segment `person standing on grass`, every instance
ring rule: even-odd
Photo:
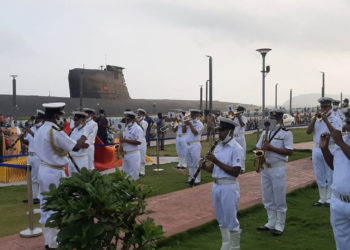
[[[239,222],[237,218],[238,204],[240,195],[239,192],[239,185],[237,178],[240,173],[244,160],[244,150],[234,139],[235,122],[228,118],[220,117],[219,119],[220,123],[218,128],[219,132],[219,138],[221,143],[217,145],[213,153],[209,153],[206,157],[206,159],[213,163],[209,166],[203,166],[203,169],[211,173],[214,180],[212,191],[212,199],[216,217],[219,224],[222,237],[222,243],[221,250],[240,249],[240,235],[241,231]]]
[[[88,116],[87,120],[86,121],[86,129],[88,132],[88,140],[90,147],[89,145],[88,152],[88,169],[91,170],[95,169],[94,164],[95,143],[96,135],[97,137],[98,126],[96,122],[95,121],[96,117],[95,113],[97,112],[93,109],[89,108],[85,107],[87,108],[83,108],[83,110]]]
[[[140,147],[142,140],[143,135],[143,131],[139,125],[135,122],[136,114],[132,111],[125,111],[124,114],[125,116],[121,122],[125,122],[125,129],[123,134],[123,138],[120,139],[120,143],[122,143],[124,153],[122,169],[127,175],[131,180],[135,180],[139,179],[140,168],[141,158],[140,151]]]
[[[160,150],[165,150],[164,147],[164,140],[166,132],[166,126],[165,119],[163,117],[162,113],[159,113],[157,114],[158,118],[156,121],[157,129],[157,133],[158,139],[160,142]]]
[[[40,193],[39,192],[39,186],[38,173],[40,165],[40,160],[35,152],[34,137],[36,133],[42,125],[43,124],[43,120],[45,116],[45,112],[41,110],[38,109],[36,113],[35,120],[34,119],[35,123],[31,128],[29,122],[25,129],[27,133],[27,134],[24,139],[24,143],[29,145],[28,146],[28,155],[27,162],[31,167],[32,190],[33,192],[32,196],[33,198],[33,204],[38,204],[40,203],[39,198]],[[28,202],[28,200],[23,200],[24,204]]]
[[[34,139],[35,151],[38,157],[41,161],[38,174],[39,186],[39,191],[41,195],[44,192],[49,192],[49,187],[52,183],[57,187],[59,184],[61,178],[65,177],[65,173],[64,170],[69,161],[68,158],[68,153],[71,151],[77,151],[83,148],[87,148],[90,146],[82,140],[76,141],[72,139],[57,126],[60,120],[60,116],[64,114],[63,109],[66,103],[44,103],[43,106],[45,109],[45,122],[35,134]],[[45,204],[45,196],[40,195],[41,216],[39,221],[42,225],[46,249],[56,249],[58,245],[56,240],[58,232],[57,228],[49,228],[45,226],[53,212],[54,211],[44,211],[43,207]]]
[[[235,115],[234,121],[236,125],[234,132],[234,136],[236,141],[240,144],[244,151],[244,158],[241,170],[241,173],[244,173],[245,171],[246,148],[245,131],[248,120],[243,114],[245,110],[246,109],[242,106],[238,106],[236,110],[237,111],[237,115]]]
[[[325,133],[321,135],[320,146],[324,157],[330,169],[334,170],[333,176],[332,191],[331,204],[330,202],[331,223],[336,244],[337,250],[346,250],[350,249],[350,186],[349,182],[350,178],[350,134],[345,134],[343,137],[341,132],[332,126],[325,113],[323,113],[322,117],[328,128],[331,133]],[[332,138],[337,146],[334,150],[330,150],[330,139]],[[348,119],[346,123],[350,123]]]
[[[186,163],[189,170],[189,175],[188,182],[191,180],[199,166],[200,156],[202,148],[200,141],[201,137],[204,127],[202,123],[199,119],[201,110],[195,109],[190,109],[191,120],[185,120],[184,123],[185,125],[182,132],[186,134],[185,140],[187,145],[186,150]],[[201,182],[201,177],[200,173],[199,173],[194,183],[196,186]]]
[[[317,100],[320,104],[321,108],[320,113],[316,113],[316,115],[312,118],[311,123],[308,127],[306,133],[309,134],[314,133],[313,137],[314,145],[312,152],[312,161],[319,192],[319,200],[312,205],[315,206],[323,206],[330,207],[331,191],[331,187],[333,178],[333,174],[331,169],[327,165],[322,153],[319,145],[320,141],[321,134],[325,133],[329,133],[327,126],[323,119],[319,115],[322,113],[326,113],[328,117],[328,121],[331,123],[334,128],[340,131],[342,130],[342,121],[336,116],[331,111],[332,107],[332,103],[333,99],[328,97],[324,97]],[[333,150],[335,148],[335,144],[333,139],[331,139],[329,144]]]
[[[146,136],[146,132],[148,128],[148,123],[149,122],[145,121],[146,110],[140,108],[136,110],[138,115],[137,121],[138,125],[142,128],[143,132],[142,143],[141,141],[140,150],[141,157],[140,170],[140,174],[139,172],[140,177],[141,177],[145,176],[146,172],[145,173],[146,155],[147,147]]]
[[[280,110],[271,110],[269,118],[276,121],[277,123],[276,127],[269,130],[267,136],[265,131],[263,132],[256,146],[257,148],[265,151],[265,162],[263,165],[264,168],[261,172],[262,201],[267,212],[268,218],[268,222],[263,226],[259,226],[256,230],[263,231],[271,231],[272,234],[277,235],[281,235],[284,231],[287,207],[286,198],[286,167],[288,159],[288,156],[292,155],[293,151],[293,134],[283,127],[283,117],[284,111]]]
[[[179,110],[179,113],[177,114],[176,121],[177,125],[174,126],[173,131],[174,132],[176,133],[176,149],[178,156],[178,164],[176,168],[180,169],[184,169],[187,167],[186,162],[186,147],[185,134],[183,133],[183,129],[184,125],[183,122],[185,114],[185,111],[183,110]]]

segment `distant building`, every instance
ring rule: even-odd
[[[123,70],[124,68],[116,66],[107,65],[105,69],[103,70],[88,69],[76,68],[69,71],[69,76],[68,76],[70,92],[70,97],[75,98],[80,98],[80,85],[82,82],[82,96],[85,98],[94,98],[117,99],[130,99],[130,98],[123,74]]]

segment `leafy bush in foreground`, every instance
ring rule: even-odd
[[[150,190],[138,185],[126,178],[125,174],[116,169],[115,173],[111,175],[102,175],[96,170],[90,172],[84,167],[80,173],[73,174],[71,178],[62,178],[58,189],[53,185],[50,186],[50,191],[44,194],[47,196],[44,211],[50,210],[54,211],[49,220],[46,226],[51,227],[55,227],[59,229],[57,240],[59,244],[59,249],[116,249],[117,244],[122,245],[122,250],[131,249],[153,249],[158,240],[163,237],[163,232],[161,226],[156,226],[152,218],[140,219],[140,216],[146,213],[146,204],[145,199]]]

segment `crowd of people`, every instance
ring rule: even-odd
[[[197,185],[201,182],[200,168],[211,173],[214,181],[212,193],[213,206],[222,237],[222,249],[240,249],[240,240],[241,230],[237,216],[239,197],[238,176],[245,172],[246,149],[245,132],[250,121],[244,114],[246,109],[239,105],[235,110],[231,108],[226,115],[216,115],[210,111],[203,117],[201,110],[191,108],[188,112],[179,109],[166,116],[159,112],[155,120],[150,117],[145,109],[139,108],[136,112],[126,109],[119,130],[119,144],[123,161],[122,170],[130,180],[137,180],[145,175],[146,152],[152,137],[159,138],[159,149],[164,150],[165,132],[170,131],[176,135],[176,149],[178,156],[177,169],[188,169],[188,178],[185,182]],[[84,167],[90,170],[94,169],[94,153],[96,136],[105,144],[109,143],[108,132],[112,127],[103,110],[96,111],[87,107],[72,113],[73,120],[69,122],[60,119],[64,113],[64,103],[47,103],[42,105],[45,110],[39,110],[23,126],[23,142],[27,145],[28,162],[32,167],[32,184],[34,202],[43,206],[46,198],[40,193],[48,191],[50,184],[59,185],[59,179],[65,177],[64,169],[67,164],[69,176],[79,171]],[[312,156],[313,164],[320,197],[312,206],[331,207],[331,222],[338,249],[348,249],[350,244],[350,187],[346,181],[350,175],[350,135],[350,109],[346,98],[341,108],[338,101],[326,97],[319,99],[320,108],[312,118],[306,132],[314,135],[314,146]],[[262,201],[267,212],[267,223],[256,228],[261,231],[268,231],[278,236],[283,234],[285,226],[287,209],[286,194],[286,167],[288,158],[293,152],[293,134],[283,124],[284,110],[274,109],[269,111],[269,118],[273,125],[264,125],[262,134],[255,147],[263,151],[264,159],[261,165],[261,179]],[[52,212],[42,210],[40,220],[44,234],[46,249],[54,249],[58,247],[56,240],[57,229],[44,227]],[[214,145],[205,157],[204,164],[200,159],[202,148],[201,142],[205,127],[203,123],[206,123],[207,141]],[[16,127],[15,120],[5,116],[3,125]]]

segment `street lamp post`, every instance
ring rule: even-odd
[[[290,113],[292,116],[292,90],[294,89],[290,89]]]
[[[83,84],[84,72],[84,68],[81,72],[80,83],[80,110],[84,109],[83,108]]]
[[[268,52],[272,50],[268,48],[263,48],[261,49],[257,49],[257,50],[262,56],[263,62],[262,69],[261,73],[262,71],[262,111],[263,119],[265,116],[265,78],[266,74],[270,71],[270,67],[268,65],[265,69],[265,57]]]
[[[200,109],[202,112],[202,105],[203,97],[202,99],[203,93],[203,85],[200,85]]]
[[[211,112],[213,107],[212,106],[213,95],[212,82],[212,57],[208,55],[207,56],[209,59],[209,111]]]
[[[17,103],[16,102],[16,77],[19,75],[10,75],[12,78],[13,96],[13,104],[12,102],[13,107],[16,107]]]
[[[277,91],[278,83],[276,83],[275,86],[275,109],[277,109]]]
[[[207,80],[206,83],[206,101],[205,106],[206,104],[205,109],[208,110],[208,84],[209,80]]]
[[[325,95],[325,73],[321,71],[322,77],[322,90],[321,97],[324,97]]]

